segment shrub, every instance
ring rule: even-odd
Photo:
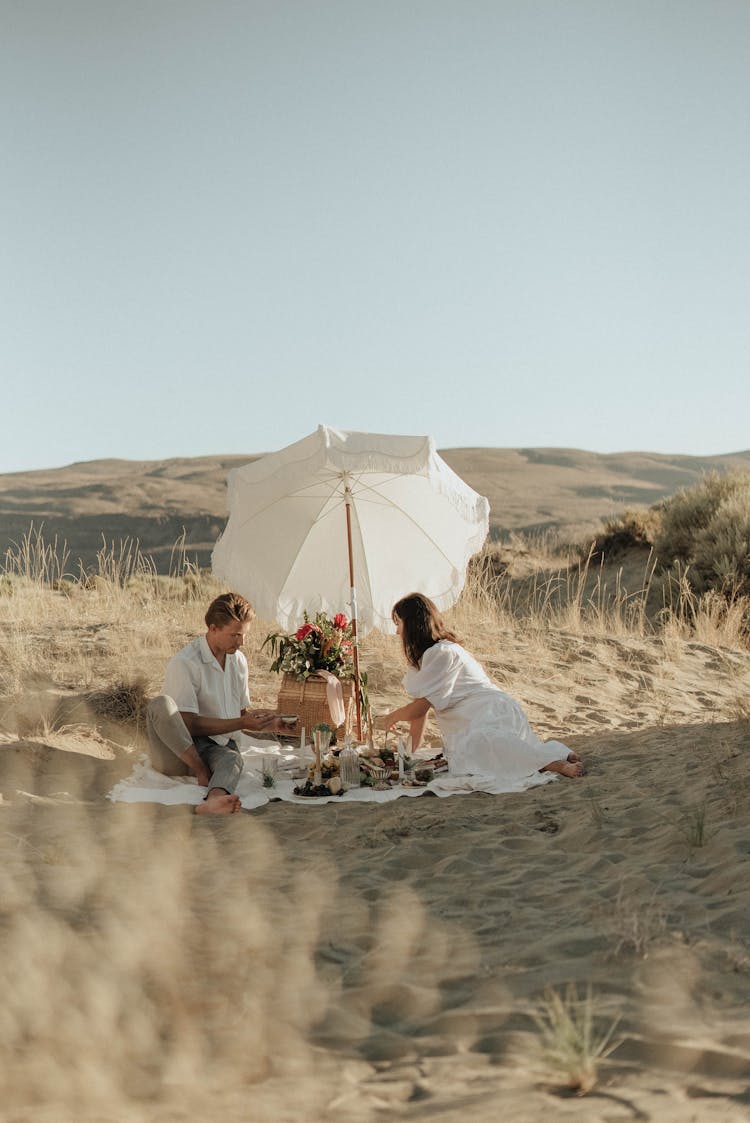
[[[661,560],[665,564],[681,563],[688,566],[691,584],[699,592],[715,589],[731,596],[750,595],[750,473],[733,472],[723,475],[712,473],[695,486],[681,491],[661,504],[661,530],[654,545]]]
[[[601,557],[612,558],[632,548],[652,548],[661,531],[662,516],[658,507],[627,509],[620,516],[607,520],[602,531],[593,541],[591,560],[597,560]]]
[[[750,477],[748,477],[746,488],[728,497],[719,507],[711,522],[696,536],[692,566],[702,584],[707,588],[716,585],[736,595],[750,595]]]
[[[146,709],[149,697],[149,692],[145,680],[140,678],[130,682],[121,681],[107,688],[91,693],[87,699],[91,708],[96,715],[115,722],[133,724],[140,727],[145,724]]]

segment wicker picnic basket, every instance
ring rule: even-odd
[[[288,673],[284,672],[277,702],[277,713],[298,714],[297,724],[289,727],[289,735],[299,735],[303,726],[309,738],[312,727],[323,722],[331,725],[331,717],[327,701],[326,681],[313,674],[306,679],[299,679]],[[346,717],[344,723],[336,729],[337,736],[342,736],[351,729],[355,711],[354,679],[342,679],[341,683]]]

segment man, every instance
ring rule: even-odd
[[[206,633],[190,642],[169,661],[165,671],[164,694],[152,699],[146,712],[152,764],[165,775],[193,774],[208,791],[204,801],[195,808],[198,813],[232,813],[240,810],[240,799],[234,794],[243,766],[240,750],[230,734],[238,732],[283,732],[285,727],[278,716],[269,710],[250,710],[247,661],[241,650],[254,616],[252,606],[244,597],[232,592],[216,597],[205,614]]]

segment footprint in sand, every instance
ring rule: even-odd
[[[549,813],[541,809],[535,810],[535,817],[539,824],[536,829],[545,833],[555,834],[560,830],[560,823]]]

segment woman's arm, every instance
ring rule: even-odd
[[[410,733],[413,753],[420,747],[427,716],[432,704],[425,698],[417,698],[410,703],[376,719],[376,727],[388,730],[401,721],[408,721],[410,725]]]
[[[387,714],[377,717],[375,723],[378,728],[387,730],[400,721],[413,721],[417,719],[425,719],[432,704],[425,698],[417,698],[411,702]]]
[[[411,702],[387,714],[379,716],[376,720],[376,724],[379,728],[388,730],[400,721],[409,721],[426,716],[432,704],[425,698],[416,698]]]
[[[411,752],[414,753],[420,747],[427,718],[427,712],[419,717],[413,718],[410,722]]]

